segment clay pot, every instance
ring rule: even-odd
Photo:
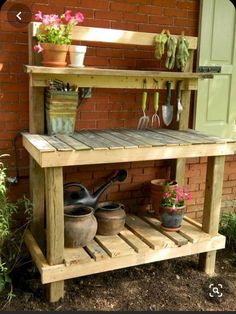
[[[104,235],[115,235],[119,233],[124,227],[126,214],[124,209],[124,205],[119,203],[113,202],[102,202],[97,205],[95,212],[95,215],[97,219],[98,225],[98,227],[97,234]]]
[[[69,46],[67,45],[63,45],[48,43],[42,43],[41,46],[43,48],[42,55],[42,62],[41,62],[43,66],[52,67],[64,67],[67,65],[66,58]]]
[[[182,221],[184,216],[186,206],[185,205],[181,207],[176,208],[178,209],[177,210],[173,210],[173,208],[171,208],[160,206],[160,214],[161,228],[166,231],[176,231],[180,230]]]
[[[94,215],[94,210],[92,207],[88,207],[83,205],[71,205],[65,206],[64,219],[64,229],[65,243],[65,247],[70,248],[83,247],[90,243],[93,239],[97,231],[97,221]]]
[[[173,184],[169,186],[171,187],[169,188],[176,186],[177,184],[177,182],[176,181],[172,181],[165,179],[155,179],[151,181],[151,194],[152,208],[155,212],[155,215],[158,219],[159,217],[160,201],[161,201],[164,191],[164,184],[168,182],[173,182]]]

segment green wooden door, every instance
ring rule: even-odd
[[[228,0],[202,0],[201,4],[199,28],[199,45],[197,66],[221,66],[221,73],[215,75],[213,80],[199,80],[199,87],[196,99],[194,118],[194,129],[202,131],[211,134],[228,137],[236,137],[236,11],[232,3]]]

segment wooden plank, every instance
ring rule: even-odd
[[[97,242],[93,240],[93,241],[86,246],[85,249],[94,259],[96,261],[103,260],[109,258],[109,255],[99,246]]]
[[[105,132],[103,131],[98,130],[96,131],[91,131],[94,132],[98,138],[101,138],[104,143],[108,148],[113,149],[123,149],[124,147],[123,142],[122,145],[119,141],[115,139],[111,136]]]
[[[107,236],[97,235],[96,234],[95,239],[100,246],[105,250],[110,257],[114,257],[130,255],[135,254],[135,252],[133,248],[131,247],[117,235],[111,236]]]
[[[130,140],[131,142],[131,139],[133,143],[139,147],[151,147],[152,145],[148,143],[143,142],[139,137],[137,137],[135,132],[129,132],[129,130],[127,129],[120,129],[119,132],[117,131],[118,134],[116,135],[122,139],[129,141]]]
[[[41,152],[53,152],[57,150],[51,145],[41,136],[37,134],[22,133],[23,137],[25,137],[29,143],[31,143],[35,148]]]
[[[198,136],[203,138],[207,138],[215,142],[216,143],[225,143],[236,142],[236,140],[232,138],[225,138],[211,135],[203,133],[199,131],[190,129],[186,129],[188,130],[185,130],[185,132],[197,135]]]
[[[83,134],[80,132],[77,133],[77,132],[70,136],[73,138],[83,143],[87,146],[91,147],[94,150],[108,150],[108,149],[101,141],[97,140],[95,142],[93,135],[87,136],[83,133]]]
[[[164,144],[169,146],[180,145],[189,145],[189,142],[186,141],[180,138],[174,138],[174,139],[166,132],[164,132],[168,129],[162,130],[164,131],[159,131],[159,129],[151,129],[142,131],[144,134],[144,136],[150,137],[156,139],[163,142]]]
[[[220,217],[221,199],[223,182],[225,157],[223,156],[216,156],[212,157],[208,157],[205,195],[203,215],[202,230],[214,237],[218,232],[219,222]],[[215,254],[203,254],[205,255],[200,255],[199,259],[200,267],[204,269],[204,271],[210,275],[214,274],[215,266]]]
[[[113,148],[117,149],[121,147],[118,147],[119,143],[115,142],[116,139],[111,136],[107,137],[105,137],[106,135],[106,133],[101,131],[102,132],[97,131],[93,130],[95,131],[80,131],[80,134],[87,137],[95,142],[100,144],[101,147],[106,147],[110,149],[111,147],[115,147]],[[99,132],[100,134],[100,135],[98,134]],[[123,148],[122,146],[121,148]]]
[[[158,250],[149,250],[143,253],[116,257],[80,265],[78,264],[67,267],[64,264],[53,266],[44,267],[42,270],[42,275],[41,277],[42,283],[46,283],[58,280],[64,280],[97,273],[139,265],[164,260],[197,254],[204,252],[208,252],[224,248],[225,242],[225,236],[219,235],[212,238],[208,241],[204,241],[199,243],[189,243],[180,247],[174,247],[166,248]]]
[[[156,133],[170,137],[174,141],[181,141],[182,143],[193,144],[200,144],[204,143],[204,140],[202,139],[192,137],[192,138],[186,134],[182,133],[181,135],[180,131],[167,129],[160,129],[153,131]],[[206,143],[208,143],[211,141],[206,140]]]
[[[49,264],[52,265],[58,264],[63,261],[64,249],[64,213],[63,190],[63,175],[62,168],[49,168],[45,170],[45,180],[46,202],[46,223],[47,245],[47,259]]]
[[[162,142],[164,141],[160,141],[156,139],[144,137],[142,133],[142,131],[135,130],[129,129],[131,130],[126,129],[125,131],[127,135],[129,135],[136,138],[137,139],[144,143],[148,143],[147,144],[155,147],[156,146],[163,146],[166,145]]]
[[[195,226],[201,229],[202,229],[202,224],[194,220],[187,216],[184,216],[184,220],[185,220]]]
[[[170,247],[174,247],[175,245],[173,241],[172,241],[164,235],[153,228],[150,228],[150,225],[142,220],[138,217],[133,215],[127,215],[126,218],[126,225],[128,229],[129,229],[151,248],[156,250],[157,249],[165,248]]]
[[[202,137],[197,134],[190,132],[189,132],[186,130],[180,130],[176,132],[179,132],[179,136],[183,136],[185,138],[191,140],[193,144],[196,143],[216,143],[216,141],[215,139],[217,139],[216,136],[214,140],[213,138],[207,137]]]
[[[44,170],[37,164],[33,158],[30,158],[30,193],[31,199],[33,206],[32,220],[30,228],[41,249],[44,251],[46,242],[45,239],[45,181]]]
[[[80,264],[87,263],[91,262],[91,258],[82,247],[78,248],[64,248],[64,262],[67,267],[72,265],[75,264]]]
[[[121,132],[115,129],[111,129],[109,130],[104,130],[105,134],[106,132],[110,138],[112,138],[116,139],[119,143],[123,143],[125,149],[126,148],[136,148],[139,146],[135,143],[133,143],[132,139],[124,134],[120,133]]]
[[[41,137],[45,140],[52,146],[56,148],[56,150],[61,151],[73,151],[72,147],[61,141],[57,138],[53,136],[45,135],[41,135]]]
[[[139,32],[122,30],[114,29],[102,28],[82,26],[75,26],[72,31],[71,35],[71,39],[73,40],[109,43],[115,43],[133,45],[148,45],[153,46],[154,42],[154,39],[157,34],[155,33]],[[189,49],[197,49],[197,37],[189,36],[185,36],[189,42]],[[32,36],[36,36],[36,31],[40,24],[39,22],[30,22],[34,25],[33,29]],[[180,35],[172,35],[177,37]]]
[[[163,234],[170,239],[178,246],[186,245],[188,242],[188,240],[180,234],[177,232],[168,232],[166,231],[161,228],[161,222],[157,219],[153,217],[146,215],[140,217],[148,223],[154,228]]]
[[[205,144],[180,146],[163,146],[146,148],[121,149],[111,150],[107,149],[102,150],[90,151],[55,152],[49,152],[38,154],[35,153],[32,145],[27,146],[24,142],[24,146],[28,151],[34,157],[41,167],[66,166],[78,165],[101,164],[108,163],[140,161],[151,160],[181,158],[186,158],[221,155],[229,155],[234,154],[235,145],[234,143],[222,144],[213,144],[209,145]]]
[[[149,246],[147,245],[141,240],[136,235],[126,228],[124,228],[119,234],[120,237],[130,246],[135,250],[135,252],[139,253],[144,252],[148,250],[150,250]]]
[[[180,234],[186,238],[191,242],[194,243],[209,239],[211,236],[203,231],[197,227],[191,224],[185,220],[182,221],[181,229],[179,230],[179,234]]]
[[[32,75],[30,75],[29,82],[29,129],[30,133],[37,134],[43,134],[44,132],[45,125],[44,124],[44,109],[43,111],[44,105],[44,88],[42,87],[33,87],[33,80]]]
[[[84,144],[71,137],[69,135],[59,134],[58,134],[54,136],[56,137],[56,138],[72,147],[75,150],[91,150],[91,148]]]

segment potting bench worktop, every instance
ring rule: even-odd
[[[225,247],[225,237],[218,234],[225,155],[234,154],[236,141],[207,135],[188,128],[191,91],[197,91],[198,79],[213,79],[212,73],[192,73],[193,54],[197,47],[197,37],[187,37],[189,41],[190,57],[184,72],[166,72],[139,70],[101,69],[89,67],[81,68],[50,68],[40,66],[39,55],[32,53],[35,42],[35,32],[40,23],[29,23],[29,64],[24,67],[29,76],[29,102],[30,120],[29,133],[23,133],[23,144],[30,156],[30,185],[32,201],[34,205],[32,228],[25,233],[25,242],[40,272],[42,283],[47,284],[49,301],[54,302],[64,296],[64,280],[80,276],[188,255],[200,253],[200,266],[210,275],[214,274],[216,251]],[[116,236],[96,236],[90,244],[83,248],[64,248],[64,211],[63,188],[63,167],[70,166],[168,159],[172,159],[172,178],[182,185],[184,180],[185,158],[198,157],[208,157],[204,206],[202,225],[185,216],[182,228],[177,232],[167,232],[160,229],[160,223],[156,218],[146,215],[139,217],[135,215],[127,214],[125,228]],[[54,136],[45,135],[44,118],[44,88],[48,86],[49,81],[57,78],[80,87],[143,89],[144,79],[147,89],[155,89],[158,80],[158,89],[165,89],[167,80],[171,80],[171,88],[175,90],[177,81],[181,80],[181,101],[184,109],[180,116],[178,130],[162,129],[153,129],[137,130],[131,129],[85,130],[69,135],[58,134]],[[136,45],[153,47],[156,34],[78,26],[73,29],[71,39],[93,43],[101,42],[128,46]]]

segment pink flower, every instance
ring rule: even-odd
[[[77,12],[75,15],[75,20],[76,18],[77,23],[79,23],[83,22],[84,18],[83,14],[81,12]]]
[[[185,193],[185,199],[188,200],[190,199],[190,192],[186,192],[188,193]]]
[[[42,21],[43,15],[42,17],[42,12],[41,11],[37,11],[39,12],[35,14],[35,20],[38,21]]]
[[[70,22],[71,18],[72,18],[71,13],[72,11],[71,10],[67,10],[63,15],[64,18],[66,22]]]
[[[43,49],[40,44],[38,44],[33,47],[33,48],[35,52],[39,53],[43,51]]]
[[[164,198],[168,198],[172,195],[170,193],[166,192],[163,194]]]

